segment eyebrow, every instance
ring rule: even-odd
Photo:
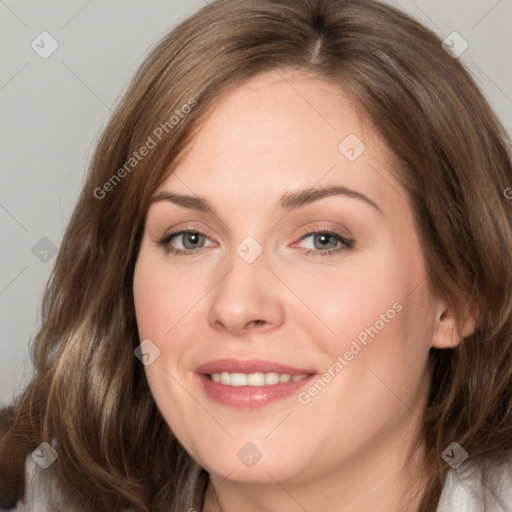
[[[381,208],[373,201],[363,194],[354,190],[340,186],[328,186],[321,188],[308,188],[285,192],[279,199],[276,206],[285,211],[293,210],[330,196],[343,196],[358,199],[373,207],[382,214]],[[173,192],[163,191],[156,194],[150,198],[149,205],[162,201],[168,201],[182,207],[195,210],[206,213],[217,214],[215,210],[204,197],[184,195]]]

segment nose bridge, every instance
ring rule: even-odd
[[[235,248],[228,262],[229,268],[213,291],[209,308],[209,323],[216,327],[222,327],[228,330],[239,333],[250,325],[277,324],[281,321],[282,309],[275,285],[272,281],[273,275],[267,268],[268,260],[267,253],[259,242],[253,236],[246,236]]]

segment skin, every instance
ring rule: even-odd
[[[445,301],[428,293],[423,255],[405,192],[389,172],[391,156],[368,120],[359,116],[344,93],[335,86],[296,71],[265,72],[224,95],[196,135],[188,155],[158,190],[205,197],[217,214],[200,212],[165,201],[154,202],[149,210],[134,276],[134,295],[140,340],[149,339],[161,350],[158,358],[145,368],[152,394],[166,421],[190,455],[211,475],[204,511],[304,511],[417,510],[423,453],[419,448],[410,460],[409,449],[418,428],[430,381],[428,354],[430,347],[450,347],[458,342],[452,315]],[[300,368],[314,368],[320,375],[348,350],[358,334],[376,323],[395,302],[403,307],[308,404],[300,404],[296,395],[250,410],[221,405],[205,395],[193,370],[200,364],[219,358],[269,359]],[[301,188],[341,185],[369,197],[382,211],[355,197],[329,196],[286,213],[273,206],[283,193]],[[201,247],[197,254],[177,256],[167,253],[157,241],[164,235],[188,227],[206,233],[206,239],[173,238],[174,248]],[[315,232],[321,228],[330,228],[355,241],[354,248],[325,256]],[[337,147],[350,134],[355,134],[367,147],[355,161],[349,161]],[[249,265],[235,249],[249,235],[255,239],[264,251]],[[237,453],[248,441],[258,447],[262,458],[250,469],[239,461]],[[331,238],[327,248],[341,248],[341,242]],[[406,461],[412,462],[410,471],[403,469]],[[310,248],[318,254],[304,254]]]

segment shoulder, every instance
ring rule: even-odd
[[[463,463],[459,468],[450,470],[446,478],[445,485],[436,512],[480,512],[487,504],[487,512],[500,512],[512,510],[512,453],[509,452],[507,457],[499,461],[485,465],[483,473],[481,465],[474,462]]]
[[[26,480],[25,496],[23,500],[19,500],[14,509],[9,509],[9,512],[76,512],[84,512],[82,509],[72,508],[65,502],[60,491],[56,481],[49,480],[44,473],[45,469],[40,466],[36,463],[31,454],[26,457],[25,466],[25,474]],[[0,508],[0,512],[5,509]]]

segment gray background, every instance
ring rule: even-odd
[[[28,350],[40,324],[40,303],[42,292],[55,260],[52,248],[58,248],[84,178],[94,147],[116,104],[148,50],[170,29],[204,4],[206,0],[107,0],[49,0],[42,2],[31,0],[0,0],[0,129],[1,145],[0,210],[1,250],[0,291],[1,350],[0,363],[0,406],[11,402],[15,394],[21,391],[33,374]],[[389,0],[433,30],[443,39],[456,30],[469,43],[469,47],[460,57],[474,77],[508,131],[512,135],[512,0]],[[42,31],[48,31],[60,46],[49,58],[43,59],[30,46]]]

